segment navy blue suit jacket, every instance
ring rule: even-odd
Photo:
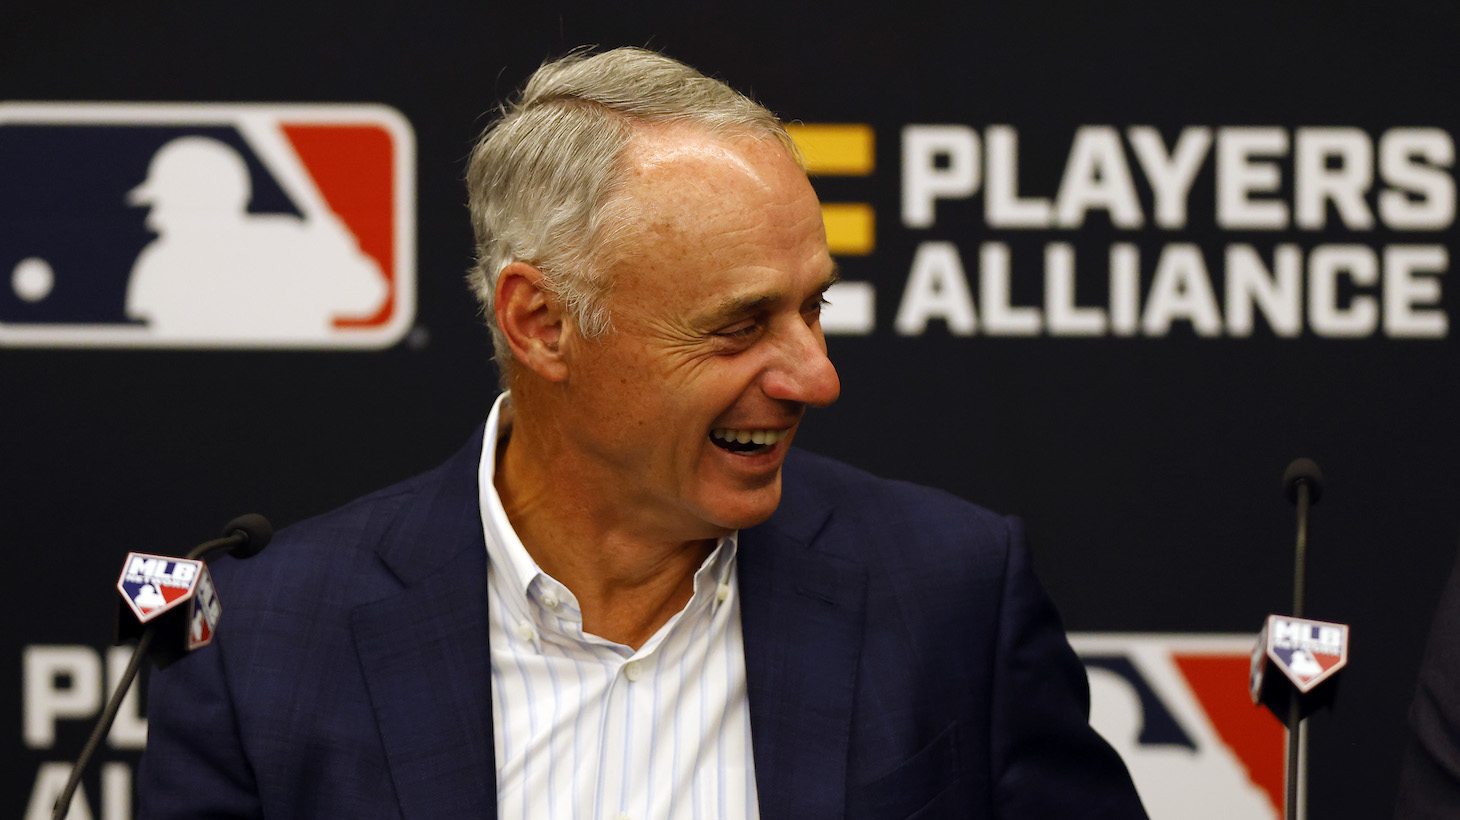
[[[1087,725],[1088,694],[1083,669],[1067,644],[1056,612],[1033,576],[1019,524],[937,491],[880,479],[821,457],[793,451],[784,468],[782,504],[768,522],[741,533],[738,567],[755,768],[762,818],[1137,818],[1145,816],[1121,761]],[[213,569],[224,612],[214,643],[151,677],[150,735],[140,777],[142,817],[494,818],[496,795],[486,597],[486,562],[476,480],[481,430],[464,449],[438,469],[281,532],[268,550],[246,562],[223,560]]]
[[[1460,679],[1460,591],[1460,558],[1457,558],[1439,602],[1431,628],[1409,715],[1410,735],[1401,774],[1395,820],[1442,820],[1460,815],[1460,706],[1455,695]]]

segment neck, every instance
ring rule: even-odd
[[[511,422],[511,434],[498,443],[494,484],[513,529],[537,566],[570,589],[579,602],[585,632],[638,649],[688,602],[693,593],[693,575],[714,548],[715,538],[678,538],[658,536],[632,515],[632,504],[623,504],[602,493],[603,484],[582,479],[591,471],[576,469],[578,460],[542,431],[521,423],[520,415],[515,422],[503,418],[503,430]]]

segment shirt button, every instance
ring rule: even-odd
[[[723,602],[727,600],[730,594],[730,586],[727,584],[720,584],[717,590],[717,600]]]
[[[556,609],[560,606],[560,601],[556,594],[550,591],[543,593],[541,599],[541,603],[546,607],[550,609]]]
[[[639,661],[631,661],[624,665],[624,673],[627,679],[631,682],[638,681],[642,676],[643,671],[642,666]]]
[[[519,639],[525,642],[529,642],[533,640],[535,636],[535,631],[529,621],[525,620],[520,620],[516,626],[516,634]]]

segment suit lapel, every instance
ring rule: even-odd
[[[377,552],[404,586],[397,594],[357,608],[351,615],[354,639],[404,818],[496,816],[496,792],[486,588],[486,560],[477,493],[476,467],[481,445],[480,434],[441,469],[423,478],[398,517],[390,525]]]
[[[788,478],[781,510],[765,524],[743,532],[737,560],[756,779],[762,820],[782,820],[844,817],[850,725],[858,661],[863,638],[866,577],[863,565],[836,554],[836,545],[821,545],[813,541],[830,516],[830,506],[818,499],[800,497]]]

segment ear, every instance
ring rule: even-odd
[[[559,349],[565,321],[562,306],[542,285],[543,274],[537,268],[520,261],[506,265],[497,278],[494,307],[496,321],[506,338],[518,363],[550,381],[561,381],[567,377],[567,368]]]

